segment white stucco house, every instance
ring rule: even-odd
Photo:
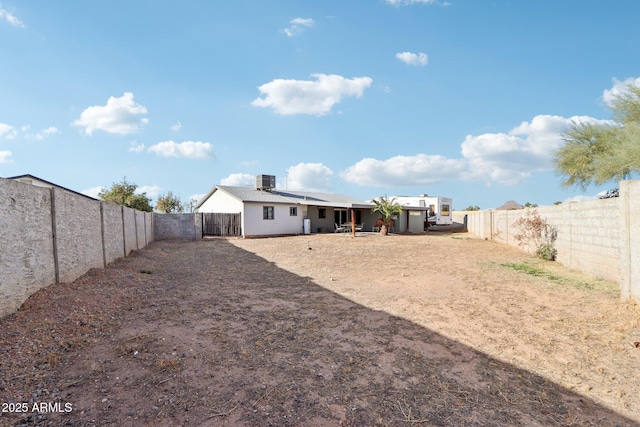
[[[265,177],[272,178],[272,176],[258,175],[255,188],[216,185],[196,204],[196,212],[203,213],[240,214],[241,230],[242,237],[252,237],[301,234],[305,232],[304,223],[307,218],[308,232],[314,233],[323,232],[333,232],[336,224],[343,224],[351,221],[352,211],[357,224],[365,223],[365,229],[370,231],[373,225],[372,204],[345,195],[281,190],[275,189],[275,178],[266,181],[272,184],[261,185]]]

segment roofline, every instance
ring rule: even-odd
[[[195,207],[196,210],[200,208],[216,191],[221,191],[230,196],[243,203],[263,203],[286,205],[293,205],[314,206],[343,208],[360,209],[370,209],[375,205],[367,202],[356,203],[346,202],[335,202],[312,200],[302,199],[294,201],[263,201],[245,200],[236,196],[225,189],[225,186],[215,185],[203,196]],[[276,193],[275,195],[278,195],[282,197],[287,197]],[[239,188],[250,188],[248,187],[236,187]],[[252,190],[261,191],[254,188]],[[298,192],[302,194],[306,192]]]
[[[69,192],[74,194],[79,195],[92,200],[99,201],[98,199],[62,186],[43,179],[30,174],[21,175],[9,177],[5,179],[17,180],[21,178],[29,178],[37,180],[52,186]]]
[[[242,202],[244,202],[245,201],[241,199],[232,194],[224,189],[223,186],[218,185],[214,185],[199,201],[196,205],[194,209],[196,210],[201,207],[204,203],[206,201],[217,191],[222,191],[226,194],[233,198]]]

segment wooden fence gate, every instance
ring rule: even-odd
[[[225,237],[236,236],[238,237],[242,235],[241,224],[241,213],[234,214],[224,213],[202,213],[202,232],[203,236],[218,236]]]

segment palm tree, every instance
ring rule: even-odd
[[[402,212],[403,208],[402,206],[396,203],[396,199],[394,198],[390,200],[388,196],[385,195],[371,201],[376,205],[372,208],[372,212],[377,212],[381,214],[383,223],[380,229],[380,235],[387,235],[389,222],[394,216]]]

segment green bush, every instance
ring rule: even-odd
[[[542,244],[537,248],[536,253],[537,257],[542,259],[551,261],[555,261],[557,254],[557,250],[550,244]]]

